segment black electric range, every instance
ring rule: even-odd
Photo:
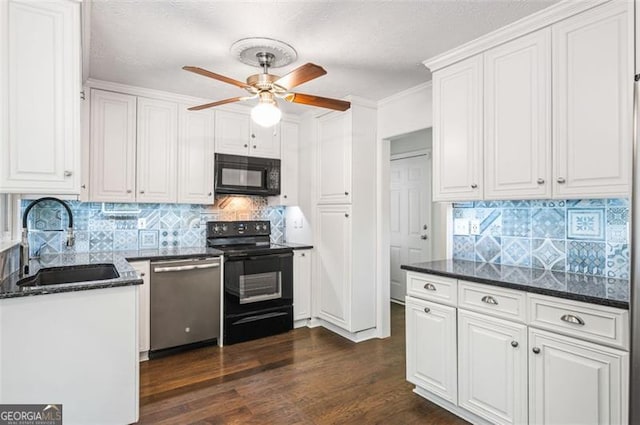
[[[225,222],[213,221],[207,223],[207,245],[224,252],[224,344],[231,344],[285,332],[293,328],[293,248],[271,243],[270,238],[271,227],[269,221],[239,221]]]

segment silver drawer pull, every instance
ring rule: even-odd
[[[425,314],[426,313],[430,313],[430,308],[426,307],[424,309]]]
[[[435,286],[434,285],[430,283],[426,283],[424,286],[424,289],[432,291],[436,291],[437,290]]]
[[[482,297],[481,301],[488,304],[494,305],[498,305],[498,302],[494,297],[487,295],[483,297]]]
[[[582,326],[586,324],[585,323],[584,320],[577,316],[569,314],[566,314],[561,317],[561,320],[570,323]]]

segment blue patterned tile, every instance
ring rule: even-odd
[[[98,232],[113,231],[115,228],[115,222],[112,218],[106,219],[94,218],[90,218],[88,222],[88,230],[92,232]]]
[[[629,242],[628,229],[628,225],[608,225],[606,230],[607,234],[607,242],[619,244],[625,244]]]
[[[502,236],[529,237],[531,236],[531,224],[530,209],[514,209],[504,208],[502,214]]]
[[[566,244],[564,240],[540,239],[532,239],[532,267],[542,269],[564,272],[566,267]]]
[[[180,231],[176,230],[161,230],[159,233],[159,248],[169,248],[178,247],[180,244]]]
[[[160,228],[160,209],[144,209],[141,213],[139,217],[146,219],[147,228]]]
[[[453,203],[453,208],[472,208],[474,207],[474,203],[472,202],[455,202],[457,203]]]
[[[573,199],[571,200],[567,200],[566,203],[567,207],[577,207],[581,208],[598,207],[605,207],[605,199],[599,199],[581,200]]]
[[[629,199],[627,198],[619,198],[615,199],[607,199],[605,204],[609,207],[613,206],[628,207],[629,205]]]
[[[627,244],[615,244],[607,243],[607,250],[606,273],[607,277],[622,279],[630,279],[629,247]]]
[[[476,261],[495,263],[500,263],[501,245],[500,237],[495,237],[488,235],[483,236],[476,236],[476,242],[475,246],[476,256]]]
[[[498,201],[474,201],[473,204],[475,208],[496,208],[500,207],[500,202]]]
[[[200,240],[200,232],[196,229],[191,229],[189,230],[183,230],[180,236],[179,244],[183,247],[196,247],[204,245],[204,240]]]
[[[181,222],[180,227],[184,229],[196,229],[200,227],[200,215],[199,211],[189,209],[181,211]]]
[[[476,213],[475,218],[480,220],[480,234],[488,234],[494,236],[502,236],[502,213],[500,209],[475,209]]]
[[[503,237],[502,240],[501,264],[518,266],[529,267],[531,264],[531,239],[525,238],[515,238]]]
[[[530,207],[530,201],[526,200],[511,200],[509,201],[503,201],[502,200],[501,207],[506,208],[526,208]]]
[[[626,225],[629,221],[629,209],[626,207],[611,207],[607,209],[607,225]]]
[[[113,251],[113,231],[96,231],[94,232],[90,232],[90,240],[89,238],[90,251]]]
[[[564,208],[565,206],[565,201],[563,200],[531,200],[530,203],[531,207],[536,208]]]
[[[593,240],[604,240],[605,235],[604,226],[604,209],[587,209],[581,208],[577,209],[571,208],[567,208],[567,238],[570,239]]]
[[[567,268],[569,272],[584,274],[604,276],[604,272],[606,264],[605,243],[596,242],[574,241],[568,241]]]
[[[138,249],[138,230],[115,230],[114,233],[114,250],[133,250]]]
[[[138,230],[138,217],[136,216],[132,218],[130,217],[114,217],[114,228],[117,230]]]
[[[476,210],[475,209],[467,208],[454,208],[453,210],[453,214],[454,218],[466,218],[468,219],[475,218],[476,214]]]
[[[453,236],[453,258],[456,259],[474,261],[475,259],[475,236],[465,236]]]
[[[32,231],[29,235],[29,240],[30,256],[38,256],[58,253],[62,251],[63,241],[63,232],[51,231]]]
[[[158,230],[139,230],[138,235],[138,243],[139,249],[157,249],[159,246],[159,239]]]
[[[565,217],[564,210],[559,208],[536,208],[532,210],[532,236],[535,238],[542,238],[565,239]]]
[[[173,209],[163,209],[160,214],[160,229],[167,229],[171,230],[180,228],[181,216],[180,217],[181,211]]]

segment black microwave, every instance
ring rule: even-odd
[[[216,194],[235,194],[246,195],[275,196],[280,194],[281,175],[280,170],[280,160],[276,159],[242,156],[223,154],[215,154],[215,180],[214,185]]]

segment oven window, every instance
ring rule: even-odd
[[[239,296],[240,304],[244,304],[268,300],[282,298],[281,271],[275,271],[273,272],[245,275],[241,275],[239,279],[240,292]]]
[[[227,186],[249,187],[262,188],[262,171],[231,168],[223,168],[221,177],[222,185]]]

